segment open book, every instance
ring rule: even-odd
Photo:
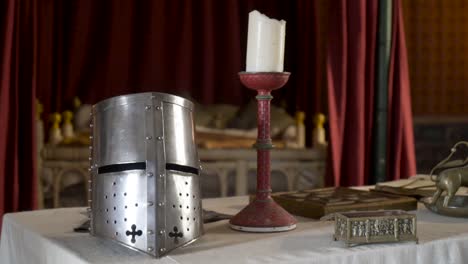
[[[376,184],[374,191],[379,191],[391,193],[401,195],[415,197],[419,198],[420,197],[432,196],[436,190],[435,182],[430,179],[429,175],[417,175],[407,179],[403,179],[394,181],[384,182]],[[468,187],[460,187],[456,195],[468,195]]]

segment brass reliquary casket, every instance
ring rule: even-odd
[[[394,242],[415,241],[417,244],[418,240],[416,233],[416,215],[400,210],[382,210],[380,211],[367,211],[355,212],[335,213],[335,227],[334,240],[340,240],[345,242],[346,246],[371,243]]]

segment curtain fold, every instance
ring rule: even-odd
[[[44,105],[44,114],[72,108],[71,100],[77,95],[86,103],[95,103],[108,97],[135,92],[154,91],[188,95],[198,102],[205,104],[219,103],[244,104],[253,98],[254,94],[239,83],[237,72],[245,70],[248,13],[255,8],[269,16],[287,21],[285,57],[285,70],[292,72],[290,80],[286,86],[273,94],[276,104],[285,101],[290,112],[297,110],[305,111],[310,121],[320,102],[316,95],[319,88],[315,87],[317,77],[315,61],[317,51],[315,47],[316,27],[315,1],[303,0],[294,1],[282,0],[253,0],[241,1],[235,0],[171,1],[167,0],[149,1],[118,1],[104,0],[60,1],[48,0],[48,5],[39,5],[38,31],[40,36],[38,47],[39,64],[38,85],[38,97]]]
[[[375,71],[374,67],[377,25],[377,1],[354,0],[352,4],[345,0],[331,2],[330,15],[329,36],[327,48],[327,69],[330,141],[327,184],[339,186],[362,185],[366,183],[369,176],[373,117],[374,93],[374,81]]]
[[[393,1],[393,25],[392,46],[389,76],[388,119],[388,140],[387,157],[388,161],[387,172],[387,180],[405,178],[416,174],[416,162],[414,140],[410,84],[407,52],[404,27],[403,10],[401,0]]]
[[[36,70],[35,66],[36,56],[36,28],[37,10],[36,1],[27,1],[11,0],[2,4],[0,11],[5,22],[0,30],[2,42],[0,42],[0,74],[1,78],[0,89],[0,210],[0,216],[8,212],[34,209],[36,205],[36,189],[37,185],[36,164],[35,120]]]
[[[378,1],[355,1],[351,4],[344,0],[332,2],[331,7],[327,56],[328,99],[330,120],[329,171],[328,184],[338,186],[364,185],[369,183],[371,164],[372,147],[375,86],[375,61],[378,14]],[[392,46],[390,60],[388,102],[387,157],[387,180],[409,177],[416,173],[411,111],[410,90],[401,5],[401,0],[395,0],[393,6]]]

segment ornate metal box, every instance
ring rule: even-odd
[[[92,107],[92,122],[91,169],[91,234],[114,240],[122,244],[158,257],[163,255],[175,248],[193,241],[203,234],[202,211],[199,181],[199,162],[194,137],[193,116],[193,103],[180,97],[161,93],[141,93],[114,97],[103,101]]]
[[[335,213],[335,227],[334,240],[343,240],[347,246],[359,244],[386,242],[419,241],[416,234],[416,216],[405,211],[399,210],[389,210],[387,211],[367,211],[357,212]]]

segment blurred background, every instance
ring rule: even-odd
[[[361,185],[375,183],[372,161],[377,155],[370,140],[377,138],[372,131],[375,110],[373,105],[380,86],[375,84],[378,68],[379,31],[389,25],[388,54],[385,69],[390,69],[388,91],[388,138],[384,137],[381,142],[388,142],[386,174],[382,178],[388,180],[408,177],[415,173],[426,173],[447,154],[453,143],[468,138],[468,105],[463,102],[468,96],[468,3],[463,0],[412,0],[388,1],[388,22],[379,20],[379,6],[376,1],[358,1],[355,6],[342,1],[315,0],[173,1],[108,1],[12,0],[0,3],[2,47],[1,123],[6,129],[1,133],[0,178],[2,212],[30,209],[39,201],[42,206],[50,207],[82,205],[86,204],[88,154],[86,132],[90,106],[108,97],[146,91],[168,92],[189,98],[197,104],[195,119],[201,151],[209,168],[205,177],[206,197],[247,194],[255,188],[255,165],[244,159],[244,148],[253,142],[252,131],[255,127],[255,94],[239,84],[237,73],[245,69],[248,12],[256,9],[270,17],[287,20],[285,60],[285,70],[293,73],[287,85],[274,93],[272,123],[278,132],[275,138],[286,154],[279,154],[273,184],[276,191],[330,185]],[[53,139],[54,128],[63,129],[64,124],[73,124],[75,139],[66,141]],[[300,127],[305,127],[305,144],[297,145]],[[348,95],[342,112],[336,104],[346,91]],[[240,173],[245,176],[244,187],[239,187],[237,177]],[[231,163],[213,158],[218,152]],[[322,129],[326,138],[318,138],[316,132]],[[291,173],[288,169],[299,166],[302,170]],[[245,162],[242,173],[237,170],[239,163]],[[340,87],[334,81],[342,75]],[[225,129],[243,130],[233,134]],[[346,119],[342,127],[338,121]]]

